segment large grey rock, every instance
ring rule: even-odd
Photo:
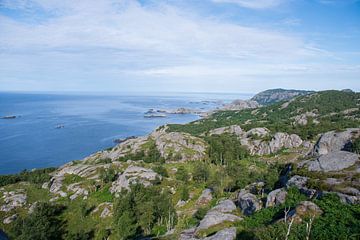
[[[202,193],[198,199],[196,203],[198,205],[207,205],[211,201],[213,197],[212,196],[212,190],[210,189],[204,189]]]
[[[267,198],[266,207],[271,207],[279,205],[285,203],[287,194],[287,191],[284,189],[276,189],[268,194]]]
[[[344,150],[348,150],[351,146],[351,140],[360,136],[360,128],[355,128],[351,129],[347,129],[346,131],[341,132],[331,131],[324,134],[320,137],[318,141],[315,145],[314,147],[313,154],[317,155],[318,156],[327,154],[331,152],[334,152]]]
[[[162,157],[170,161],[176,161],[199,160],[204,159],[206,155],[206,149],[207,145],[203,139],[195,137],[187,133],[175,132],[167,132],[167,127],[164,127],[151,133],[150,137],[155,141],[156,146],[160,153]]]
[[[25,193],[22,193],[22,190],[16,190],[18,191],[3,192],[3,197],[2,197],[5,204],[0,207],[0,211],[7,212],[8,212],[16,208],[24,206],[26,204],[27,196]]]
[[[360,160],[357,154],[349,152],[343,151],[337,151],[335,152],[331,152],[320,156],[315,160],[307,163],[309,172],[310,171],[319,171],[324,172],[337,171],[345,169],[352,166],[353,165]]]
[[[3,222],[5,224],[9,224],[16,220],[18,216],[17,214],[14,214],[4,219]]]
[[[261,140],[269,134],[268,129],[262,128],[256,128],[248,131],[246,135],[240,139],[241,144],[247,147],[251,155],[266,155],[270,154],[275,153],[284,148],[290,148],[288,149],[296,148],[301,146],[303,141],[298,135],[294,134],[288,135],[290,134],[277,132],[270,141]],[[253,139],[254,134],[261,139]]]
[[[292,187],[300,188],[305,187],[308,180],[308,178],[306,177],[301,176],[297,175],[296,175],[292,177],[287,181],[286,186],[287,188]]]
[[[229,200],[224,200],[220,202],[213,208],[211,209],[217,211],[224,213],[230,213],[236,210],[236,206],[233,201],[232,201],[228,199]]]
[[[336,193],[339,197],[341,202],[347,204],[360,204],[360,196],[353,196],[342,193],[340,193],[336,192]]]
[[[224,110],[233,110],[231,111],[247,109],[252,109],[260,107],[260,104],[258,102],[249,100],[234,100],[232,103],[224,105],[225,106],[221,109]]]
[[[199,226],[198,226],[196,231],[198,232],[202,230],[208,229],[213,226],[215,226],[224,222],[234,222],[242,220],[242,218],[232,214],[224,213],[214,210],[210,210],[200,222]]]
[[[244,215],[250,215],[259,210],[262,208],[262,204],[260,200],[253,194],[243,191],[241,191],[238,196],[238,203],[239,207]]]
[[[310,201],[303,201],[299,203],[299,204],[296,208],[289,212],[289,219],[291,219],[293,218],[295,222],[299,223],[302,222],[303,219],[307,217],[316,217],[322,214],[323,212],[316,204]]]
[[[145,185],[143,186],[148,186],[152,184],[151,181],[153,181],[158,178],[159,180],[162,177],[151,169],[149,169],[137,166],[129,166],[124,172],[123,174],[119,175],[118,179],[112,183],[112,188],[111,186],[110,191],[111,193],[115,193],[120,192],[125,189],[130,191],[130,185],[132,184],[139,183]]]
[[[230,228],[227,228],[217,232],[216,234],[209,237],[204,238],[203,240],[235,240],[236,238],[236,228],[234,227]]]
[[[214,129],[210,131],[209,130],[209,135],[220,135],[225,133],[232,134],[239,136],[243,135],[244,133],[242,129],[239,125],[231,125],[231,126],[219,128]]]

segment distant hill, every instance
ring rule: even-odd
[[[283,101],[287,101],[297,96],[301,96],[309,94],[314,93],[314,91],[297,90],[277,89],[271,89],[259,93],[254,96],[251,100],[257,102],[262,105],[267,105]]]

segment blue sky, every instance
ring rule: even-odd
[[[360,0],[177,0],[86,0],[0,0],[0,91],[67,91],[136,92],[255,92],[270,88],[289,88],[321,90],[351,88],[360,92]]]

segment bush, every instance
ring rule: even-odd
[[[221,135],[213,135],[205,138],[209,145],[208,151],[208,155],[211,162],[218,165],[226,165],[230,162],[235,160],[239,160],[243,159],[248,156],[248,151],[243,147],[235,135],[223,134]]]
[[[57,239],[61,239],[65,232],[64,229],[64,223],[60,219],[59,215],[63,211],[64,207],[57,205],[52,205],[48,203],[38,203],[33,213],[30,214],[23,218],[19,218],[15,221],[11,232],[11,236],[15,239],[24,240],[31,240],[35,239],[40,240]]]
[[[193,179],[198,182],[204,182],[208,181],[210,174],[209,166],[206,164],[202,162],[197,162],[194,168],[193,175]]]
[[[184,201],[187,201],[189,198],[189,191],[187,187],[186,186],[182,186],[180,190],[180,199]]]
[[[115,230],[118,239],[133,239],[137,237],[148,236],[154,231],[158,233],[161,229],[161,234],[165,233],[168,229],[173,227],[177,221],[176,213],[171,200],[170,193],[162,191],[155,187],[145,187],[141,184],[131,185],[131,191],[129,192],[125,191],[120,194],[120,198],[116,202],[114,208],[114,220]]]
[[[51,178],[52,177],[48,174],[56,170],[56,168],[46,168],[42,169],[38,169],[30,171],[26,170],[24,170],[21,172],[17,174],[5,175],[0,175],[0,187],[11,184],[14,184],[18,182],[24,181],[36,184],[42,184],[50,180]]]
[[[186,169],[182,166],[180,166],[177,170],[176,174],[175,175],[176,179],[180,181],[187,182],[189,181],[189,175]]]
[[[104,183],[108,183],[112,182],[116,179],[116,175],[117,175],[114,169],[112,168],[106,169],[102,168],[100,171],[100,178]]]

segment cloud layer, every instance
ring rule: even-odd
[[[121,0],[85,1],[8,0],[2,2],[2,9],[15,12],[20,17],[16,18],[0,13],[0,44],[1,48],[0,69],[4,74],[0,79],[0,86],[13,86],[13,88],[26,85],[32,85],[28,88],[68,90],[82,88],[86,90],[95,90],[103,81],[119,90],[136,89],[145,82],[153,82],[148,86],[143,87],[150,90],[157,85],[156,89],[170,90],[182,84],[192,86],[196,80],[196,86],[207,81],[229,81],[229,86],[242,86],[236,82],[252,79],[256,83],[269,76],[294,76],[298,79],[300,73],[308,75],[326,73],[325,67],[330,65],[338,71],[352,76],[359,72],[359,68],[342,64],[337,65],[326,63],[320,67],[319,61],[338,58],[331,52],[320,48],[300,35],[269,28],[245,25],[238,22],[226,21],[221,17],[200,15],[196,10],[186,10],[164,2],[151,2],[144,4],[134,1]],[[212,0],[218,3],[235,3],[246,8],[257,9],[273,8],[281,4],[282,0]],[[204,87],[204,91],[216,91],[216,89]],[[103,91],[115,88],[102,86]],[[228,91],[232,89],[226,87],[218,90]]]

